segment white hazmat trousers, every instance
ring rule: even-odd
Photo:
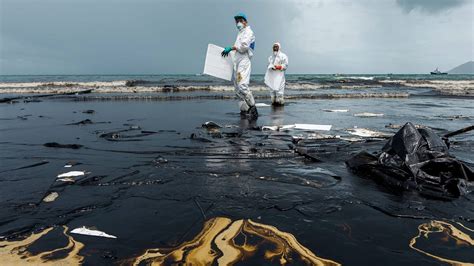
[[[268,59],[269,64],[268,67],[267,71],[284,71],[287,69],[288,65],[288,59],[287,55],[280,51],[278,51],[276,55],[272,54]],[[283,76],[279,85],[280,86],[278,86],[274,88],[270,88],[271,94],[272,103],[284,104],[284,91],[286,82],[284,73],[283,72]],[[273,70],[272,68],[277,65],[279,65],[283,66],[281,70]]]
[[[251,70],[251,61],[255,44],[255,37],[253,32],[250,26],[246,26],[239,31],[237,38],[234,44],[236,51],[233,56],[234,68],[233,76],[234,86],[236,94],[241,100],[240,107],[241,111],[247,111],[251,107],[255,105],[255,101],[251,91],[250,92],[249,86]]]

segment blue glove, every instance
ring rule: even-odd
[[[230,46],[229,46],[225,48],[221,54],[221,56],[225,57],[229,55],[228,54],[232,51],[232,47]]]

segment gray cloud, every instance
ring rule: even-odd
[[[205,0],[197,2],[188,0],[162,1],[139,0],[135,1],[123,0],[84,1],[72,0],[59,1],[55,0],[36,1],[28,0],[0,0],[0,74],[32,74],[67,73],[90,74],[98,73],[109,74],[125,73],[132,74],[201,73],[207,44],[212,43],[222,46],[232,45],[237,34],[233,15],[242,11],[248,14],[250,24],[257,35],[257,49],[259,53],[255,57],[255,70],[264,69],[268,54],[274,41],[282,38],[281,27],[284,21],[276,18],[284,16],[289,19],[296,14],[293,4],[278,0],[272,2],[247,0],[239,1],[223,1]]]
[[[466,4],[469,0],[396,0],[397,4],[406,12],[408,13],[414,10],[419,10],[423,12],[435,14],[433,13],[439,13],[446,10]]]
[[[439,66],[443,71],[474,58],[472,2],[441,14],[430,14],[413,12],[408,16],[399,8],[405,1],[381,0],[261,0],[202,0],[198,2],[191,0],[42,0],[0,0],[0,74],[164,74],[201,73],[207,44],[212,43],[222,46],[230,45],[234,42],[237,32],[233,19],[234,14],[241,11],[246,12],[257,39],[256,50],[252,66],[252,73],[264,73],[273,41],[281,41],[284,52],[290,57],[289,73],[425,73]],[[425,0],[423,12],[432,11],[435,0]],[[405,3],[406,10],[421,9],[419,5],[409,5]],[[413,0],[410,4],[422,2]]]

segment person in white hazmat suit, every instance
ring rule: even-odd
[[[234,45],[226,47],[222,53],[222,56],[227,56],[234,51],[233,58],[234,67],[233,76],[234,87],[237,95],[241,100],[240,107],[241,114],[252,120],[258,119],[258,113],[255,105],[255,101],[249,86],[251,70],[251,58],[252,58],[255,46],[255,37],[253,32],[247,22],[246,14],[240,13],[234,16],[237,28],[239,31]]]
[[[270,89],[272,105],[275,106],[284,106],[284,95],[285,83],[286,83],[284,71],[286,71],[288,64],[288,59],[287,55],[282,52],[280,43],[277,42],[273,44],[273,53],[268,59],[268,66],[267,71],[281,71],[281,79],[279,84],[274,84]]]

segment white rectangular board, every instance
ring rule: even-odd
[[[279,90],[280,85],[284,75],[283,71],[276,71],[271,69],[267,69],[264,80],[265,84],[273,90]]]
[[[295,129],[310,130],[318,130],[327,131],[331,130],[332,126],[333,125],[326,125],[308,124],[295,124]]]
[[[222,57],[221,54],[224,48],[218,46],[213,44],[208,44],[208,48],[207,50],[204,69],[203,74],[205,74],[218,78],[230,81],[232,80],[233,68],[233,64],[232,59],[230,54],[226,57]]]

